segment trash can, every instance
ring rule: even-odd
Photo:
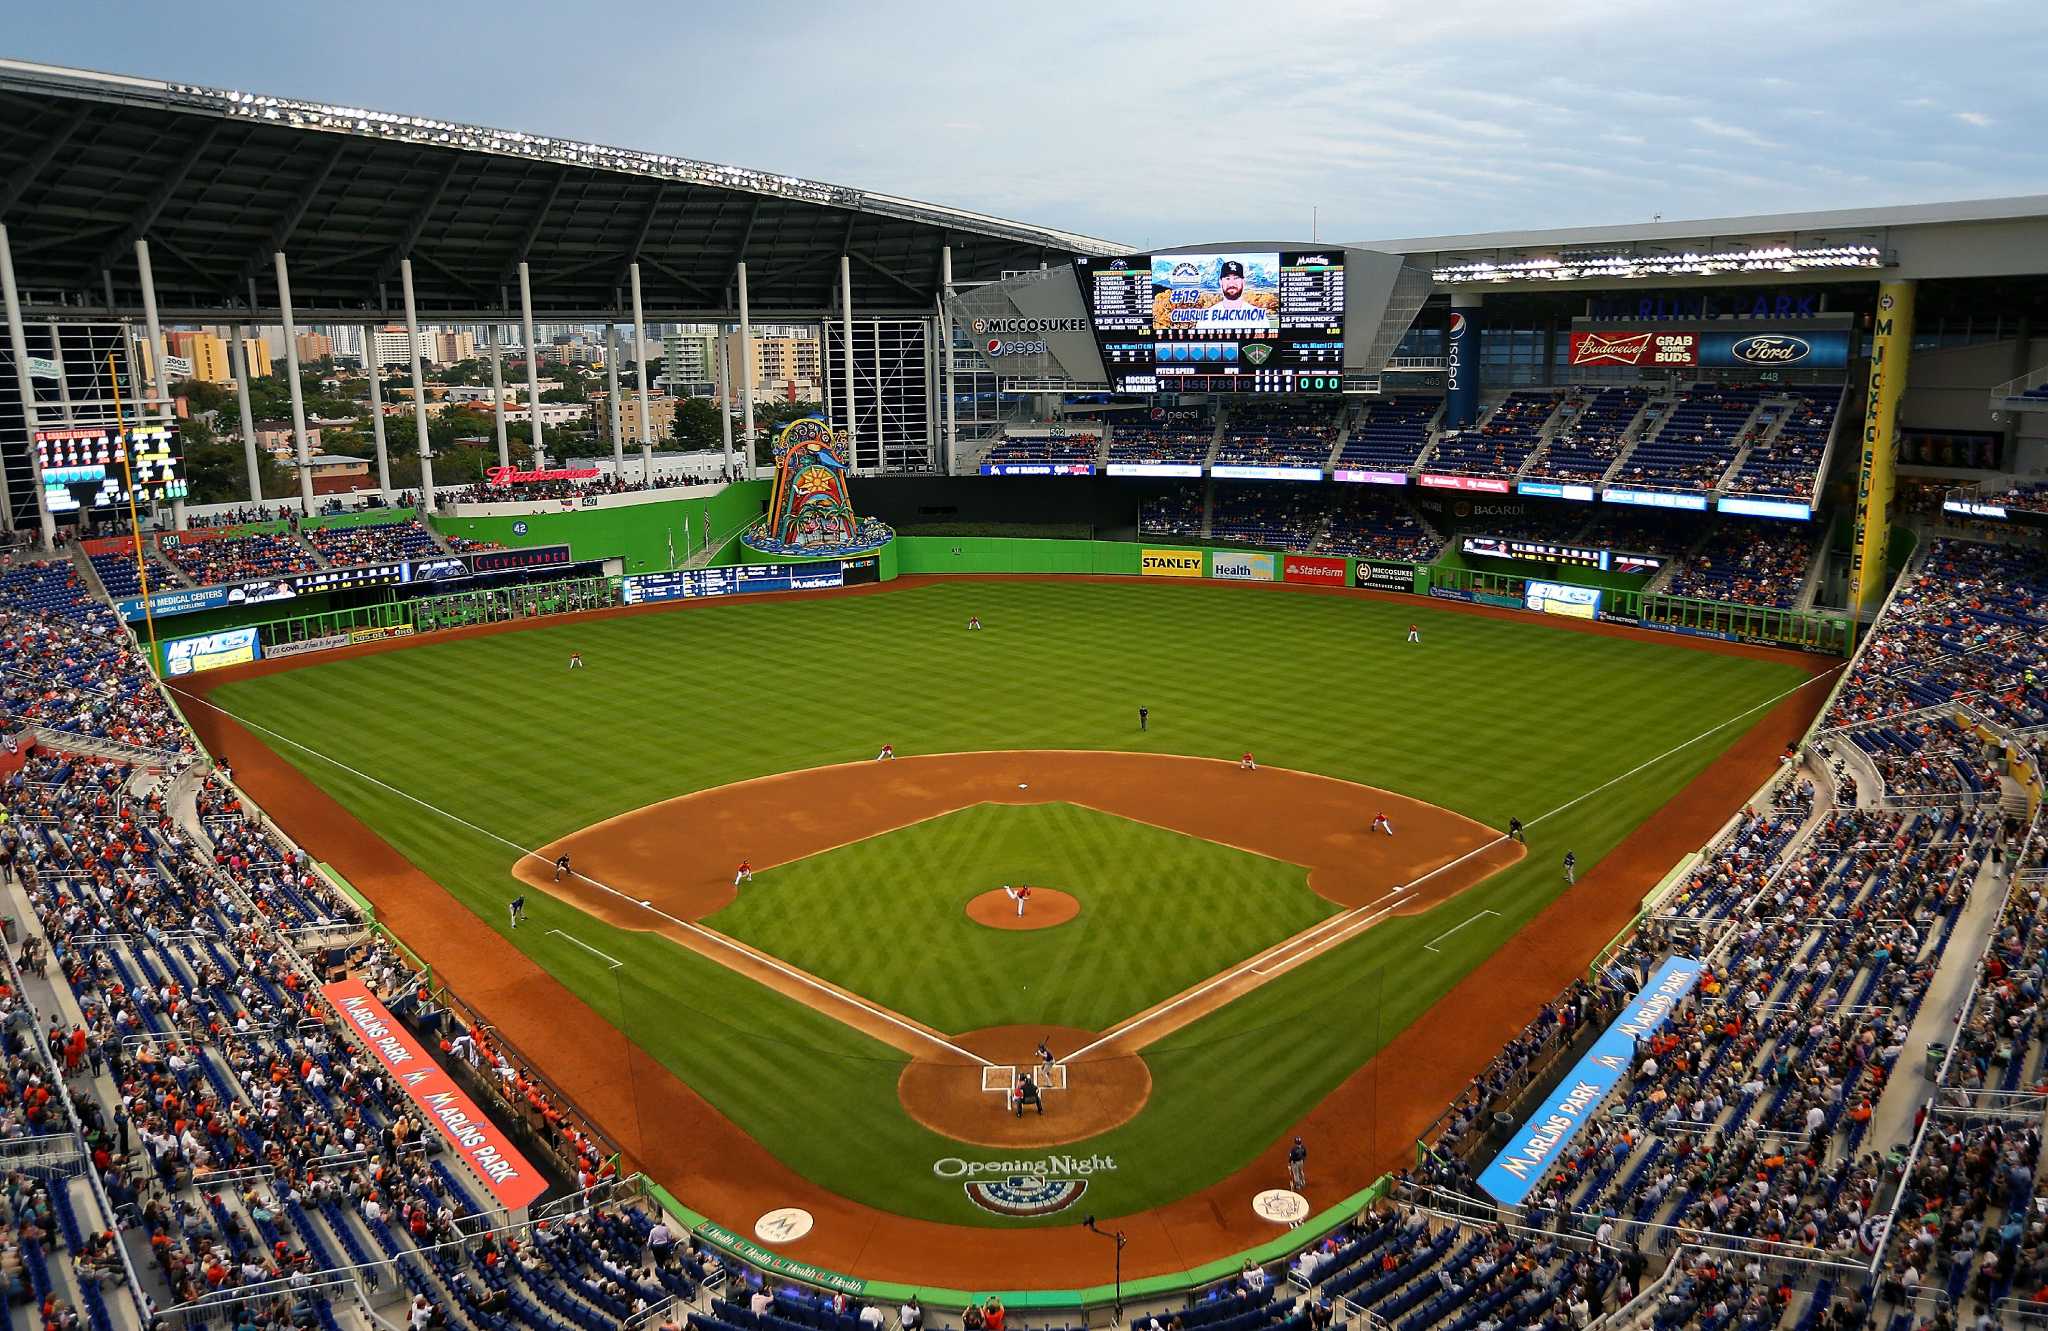
[[[1944,1042],[1930,1042],[1927,1048],[1924,1074],[1927,1080],[1932,1081],[1937,1079],[1948,1052],[1948,1045]]]
[[[10,946],[16,942],[16,920],[14,916],[8,915],[0,918],[0,939]]]

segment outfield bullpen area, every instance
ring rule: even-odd
[[[1285,1143],[1298,1132],[1310,1143],[1309,1202],[1331,1207],[1412,1156],[1414,1138],[1506,1039],[1632,917],[1643,894],[1742,805],[1821,704],[1832,660],[1349,591],[1130,580],[907,578],[879,587],[566,618],[200,676],[180,684],[199,733],[291,835],[371,897],[382,920],[558,1081],[681,1201],[740,1233],[779,1205],[811,1210],[816,1227],[787,1254],[827,1269],[926,1284],[1068,1285],[1101,1244],[1074,1224],[1084,1210],[1127,1230],[1126,1276],[1181,1272],[1280,1233],[1250,1208],[1254,1192],[1285,1184]],[[1021,881],[1071,896],[1079,913],[1042,931],[998,931],[969,917],[970,903]],[[1005,1113],[1000,1069],[1028,1066],[1044,1038],[1062,1069],[1043,1118]],[[1005,1214],[966,1182],[1041,1171],[1072,1186],[1057,1209]],[[544,863],[566,850],[579,878],[557,887]],[[1527,852],[1500,836],[1512,816],[1528,824]],[[529,919],[511,930],[505,903],[523,891]],[[759,875],[734,893],[732,870],[745,857]],[[1567,848],[1582,867],[1575,887],[1558,870]]]

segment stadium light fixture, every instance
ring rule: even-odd
[[[1858,244],[1805,247],[1775,246],[1753,249],[1667,254],[1573,254],[1498,262],[1482,260],[1435,268],[1431,276],[1441,285],[1509,282],[1646,279],[1679,276],[1827,270],[1866,270],[1895,266],[1896,255],[1875,246]]]

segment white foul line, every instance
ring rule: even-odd
[[[614,970],[624,967],[624,963],[595,948],[561,929],[552,928],[545,932],[551,936],[557,936],[579,947],[604,961]]]
[[[1436,952],[1440,951],[1436,945],[1445,939],[1480,919],[1489,916],[1497,916],[1500,912],[1490,909],[1485,909],[1459,924],[1439,935],[1428,943],[1423,945],[1425,950]]]
[[[1252,973],[1264,978],[1278,972],[1264,969],[1281,954],[1334,926],[1341,926],[1336,933],[1326,935],[1304,951],[1282,963],[1282,969],[1295,965],[1327,946],[1360,932],[1393,911],[1398,903],[1381,905],[1455,866],[1510,839],[1503,833],[1414,879],[1397,886],[1381,898],[1334,917],[1307,933],[1226,971],[1178,997],[1114,1027],[1100,1037],[1057,1061],[1066,1063],[1131,1032],[1229,982]],[[1714,734],[1745,717],[1776,704],[1844,668],[1839,665],[1740,712],[1523,824],[1529,827],[1565,810]]]
[[[742,946],[737,941],[666,912],[587,875],[572,870],[572,875],[597,889],[767,967],[945,1049],[988,1067],[990,1061],[878,1007],[873,1007],[849,992],[829,987],[817,979],[768,955]],[[518,852],[521,858],[532,858],[551,868],[553,861],[531,849],[432,804],[404,790],[331,757],[274,730],[244,719],[200,696],[181,694],[185,699],[198,702],[252,730],[262,732],[481,835]]]

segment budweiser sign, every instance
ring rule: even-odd
[[[569,481],[583,481],[593,479],[600,475],[598,468],[573,468],[538,470],[521,470],[506,466],[496,466],[486,470],[486,482],[493,486],[504,486],[562,480]]]
[[[1587,332],[1571,334],[1569,363],[1574,366],[1618,365],[1623,366],[1691,366],[1697,364],[1698,335],[1693,333],[1647,332],[1620,334]]]

